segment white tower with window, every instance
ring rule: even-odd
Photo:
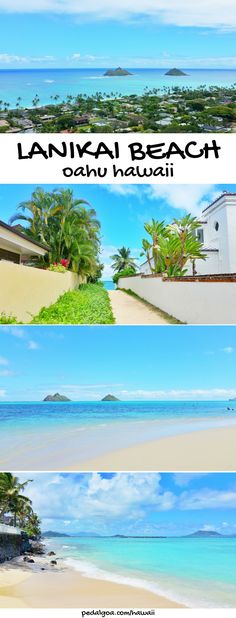
[[[197,232],[199,238],[204,244],[204,251],[207,256],[206,261],[200,260],[196,260],[196,274],[223,274],[236,273],[236,193],[224,193],[207,207],[204,210],[201,217],[202,226]]]

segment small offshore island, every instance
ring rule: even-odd
[[[118,398],[113,395],[109,394],[107,395],[104,397],[103,397],[101,401],[116,402],[121,401]]]
[[[108,76],[112,77],[119,76],[131,76],[132,74],[131,72],[127,71],[127,70],[120,67],[116,68],[118,69],[111,69],[107,70],[104,74],[104,76]]]
[[[187,74],[181,70],[177,69],[178,68],[174,68],[169,70],[165,73],[165,75],[170,76],[187,76]]]
[[[69,398],[63,395],[58,394],[60,393],[56,393],[53,395],[48,395],[42,400],[45,402],[67,402],[71,401]]]

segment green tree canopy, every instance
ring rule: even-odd
[[[75,272],[84,275],[93,276],[98,271],[100,247],[100,224],[96,216],[96,211],[84,200],[75,198],[71,189],[56,189],[52,191],[47,191],[39,187],[32,194],[30,200],[20,203],[18,207],[18,212],[11,217],[10,224],[19,222],[27,235],[49,247],[49,252],[42,261],[46,265],[59,262],[63,259],[69,260],[69,268]]]

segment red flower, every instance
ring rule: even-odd
[[[60,261],[60,264],[66,268],[68,268],[69,264],[69,260],[67,259],[62,258]]]

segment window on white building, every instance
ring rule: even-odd
[[[204,241],[204,232],[202,228],[198,228],[200,229],[197,229],[197,238],[202,244]]]

